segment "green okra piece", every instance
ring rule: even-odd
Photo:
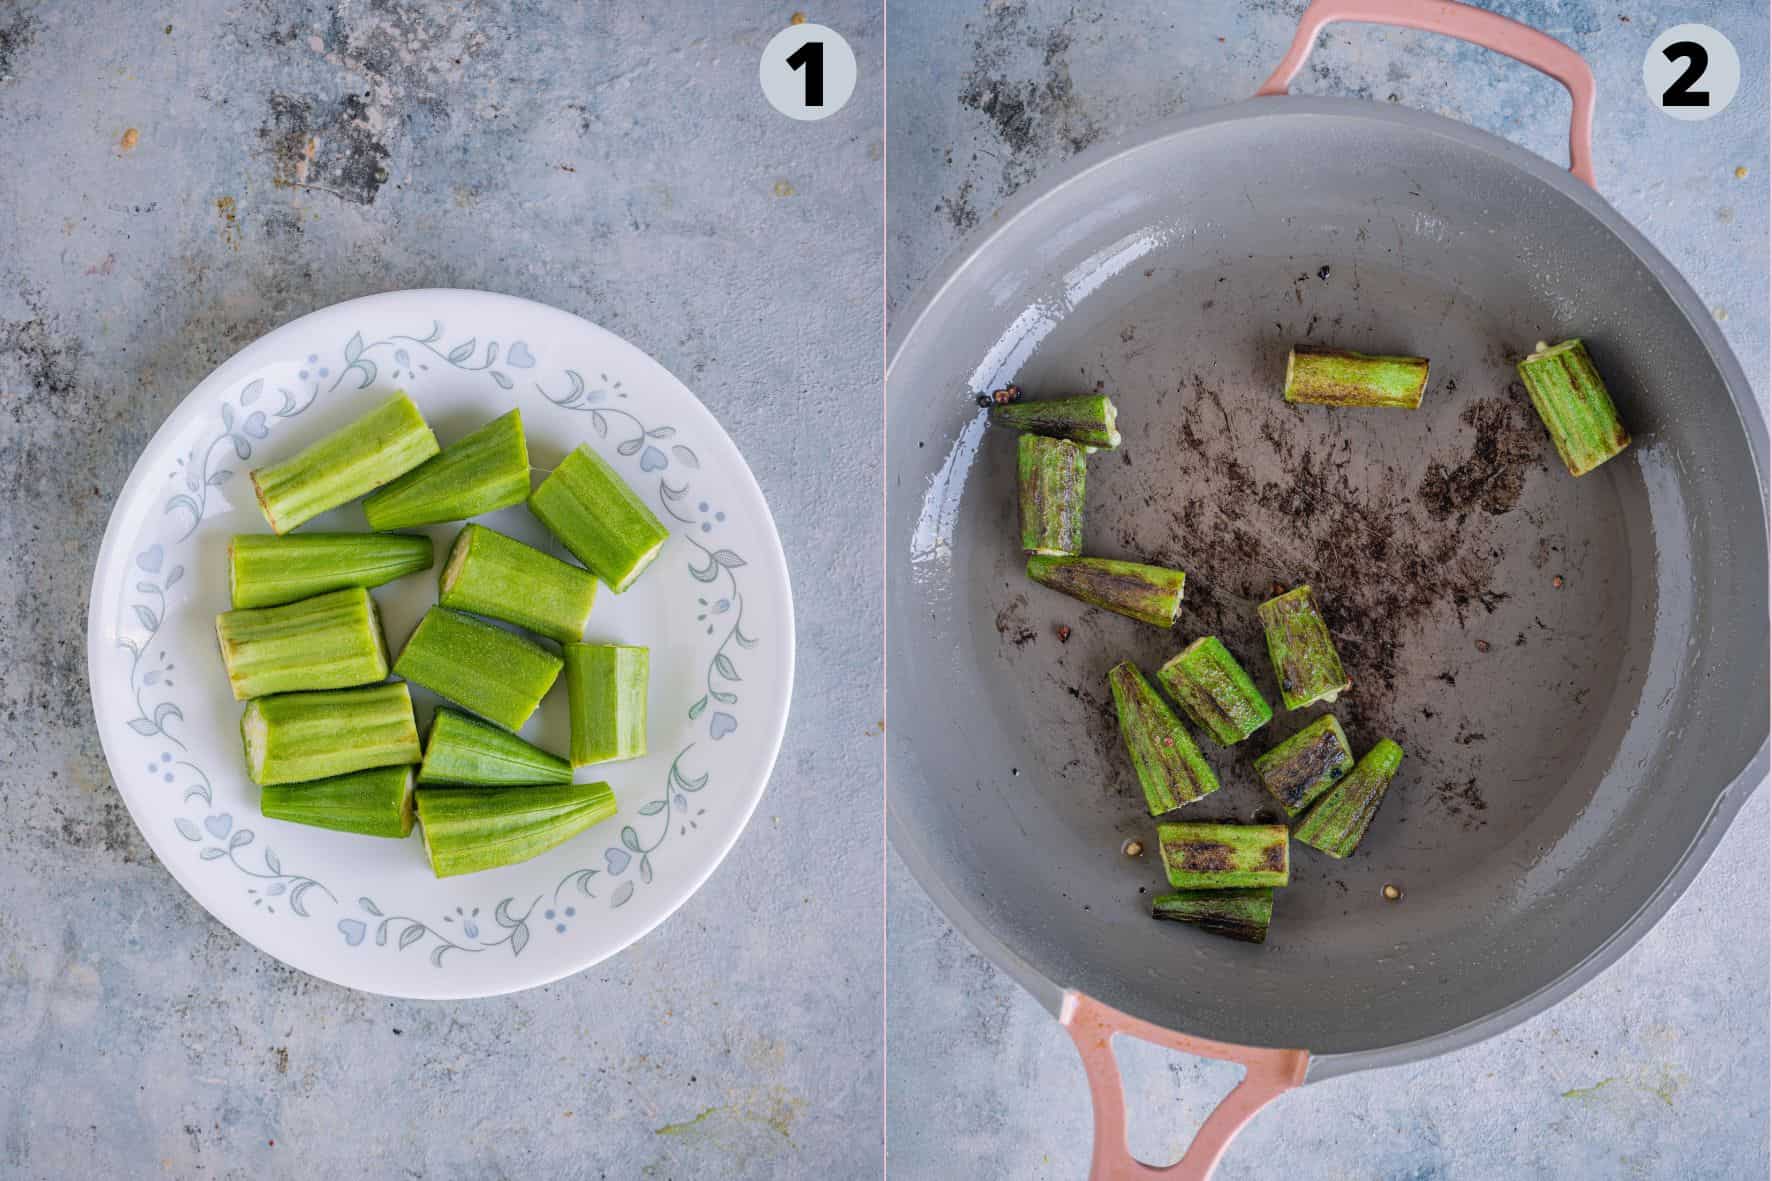
[[[1121,734],[1141,784],[1150,814],[1156,817],[1219,790],[1220,781],[1189,734],[1141,671],[1128,660],[1111,668],[1108,678]]]
[[[1351,855],[1365,834],[1399,768],[1404,753],[1399,744],[1383,738],[1367,752],[1347,775],[1316,803],[1294,830],[1295,839],[1338,859]]]
[[[1025,434],[1018,439],[1018,476],[1022,548],[1027,553],[1048,555],[1076,555],[1081,551],[1086,470],[1084,449],[1070,440]]]
[[[590,572],[481,525],[469,524],[457,535],[439,578],[439,603],[446,607],[512,622],[535,633],[565,643],[580,640],[594,604],[598,581]]]
[[[1619,419],[1615,406],[1581,339],[1573,339],[1551,346],[1539,341],[1534,352],[1518,363],[1517,368],[1534,406],[1572,476],[1581,476],[1627,448],[1631,438]]]
[[[1419,407],[1429,375],[1429,360],[1420,357],[1371,355],[1345,350],[1302,344],[1293,346],[1289,354],[1283,395],[1286,402],[1339,406],[1413,408]]]
[[[1033,581],[1088,603],[1159,627],[1171,627],[1178,615],[1184,591],[1185,574],[1181,571],[1116,559],[1035,555],[1028,559],[1027,574]]]
[[[269,785],[261,788],[261,812],[266,817],[344,832],[380,837],[402,838],[410,834],[414,820],[414,779],[412,766],[397,765],[369,769],[309,782]]]
[[[1289,834],[1285,824],[1247,825],[1217,823],[1174,823],[1158,825],[1159,847],[1169,884],[1179,890],[1209,890],[1235,888],[1282,887],[1289,882]]]
[[[247,534],[234,536],[228,545],[231,603],[237,609],[274,606],[349,587],[372,588],[417,571],[428,569],[433,561],[433,543],[427,535],[316,533],[286,536]]]
[[[407,684],[397,682],[352,689],[290,693],[257,698],[248,703],[242,716],[241,729],[249,775],[256,784],[270,785],[318,780],[374,767],[419,763],[422,754]]]
[[[1335,785],[1353,766],[1354,760],[1340,723],[1333,715],[1323,715],[1254,760],[1254,768],[1260,784],[1283,805],[1289,816],[1295,816],[1314,800]]]
[[[1092,448],[1116,448],[1122,441],[1116,426],[1117,411],[1110,399],[1102,395],[1086,395],[1052,399],[1020,400],[990,407],[989,418],[993,424],[1038,435],[1068,439]]]
[[[1265,941],[1272,914],[1273,888],[1244,889],[1189,890],[1154,897],[1152,904],[1153,917],[1190,924],[1208,932],[1251,943],[1261,943]]]
[[[525,502],[530,492],[530,467],[519,410],[514,409],[498,417],[371,494],[364,501],[365,516],[371,530],[383,531],[464,519]]]
[[[217,638],[235,700],[243,700],[283,692],[345,688],[382,681],[388,674],[388,657],[378,609],[367,589],[347,588],[271,608],[235,608],[216,617]]]
[[[616,813],[614,793],[606,782],[586,784],[553,784],[519,788],[421,788],[417,793],[417,809],[426,851],[435,875],[440,878],[501,867],[525,861],[557,846]]]
[[[432,607],[421,620],[393,665],[395,674],[431,690],[450,701],[508,729],[515,731],[528,719],[557,678],[562,666],[561,658],[535,642],[468,615],[443,607]]]
[[[251,478],[261,510],[274,533],[284,534],[311,518],[357,498],[417,467],[440,450],[436,438],[414,402],[402,391],[367,414],[314,443],[286,461],[253,471]]]
[[[649,650],[645,647],[576,643],[564,645],[570,717],[571,759],[573,767],[639,757],[647,753],[647,706],[649,675]]]
[[[418,774],[418,783],[427,786],[442,784],[485,787],[514,786],[572,782],[572,767],[567,760],[533,745],[506,730],[454,710],[440,708],[435,711]]]
[[[669,531],[614,469],[587,445],[582,444],[564,458],[528,498],[531,511],[578,560],[616,593],[624,592],[652,561],[668,539]]]
[[[1287,710],[1299,709],[1319,701],[1334,702],[1340,693],[1351,687],[1351,679],[1346,675],[1326,625],[1316,605],[1309,585],[1302,585],[1262,603],[1257,612],[1264,628],[1268,649]]]
[[[1242,666],[1217,637],[1207,636],[1196,639],[1159,669],[1157,678],[1193,721],[1220,745],[1229,746],[1241,742],[1270,721],[1273,711]]]

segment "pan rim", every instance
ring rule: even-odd
[[[1040,186],[1012,197],[987,224],[964,239],[919,286],[888,324],[886,386],[890,417],[894,372],[911,341],[956,280],[1027,214],[1093,172],[1167,140],[1229,122],[1321,116],[1390,124],[1456,141],[1544,183],[1599,221],[1655,278],[1699,340],[1723,382],[1747,442],[1765,519],[1767,500],[1767,422],[1744,372],[1695,291],[1671,262],[1596,191],[1559,166],[1496,135],[1439,115],[1345,98],[1288,95],[1264,97],[1163,120],[1083,152]],[[1557,1004],[1619,959],[1661,919],[1697,876],[1741,807],[1767,777],[1769,746],[1764,735],[1757,749],[1729,781],[1719,786],[1708,814],[1671,869],[1626,921],[1589,953],[1547,983],[1479,1019],[1413,1041],[1312,1056],[1308,1081],[1435,1057],[1492,1037]],[[886,697],[888,745],[886,755],[887,831],[892,845],[923,890],[980,951],[1014,978],[1057,1016],[1067,989],[990,930],[936,866],[916,834],[893,806],[891,756],[899,744],[891,723],[892,688],[888,671]],[[892,612],[885,619],[890,654]],[[888,562],[894,543],[887,535]]]

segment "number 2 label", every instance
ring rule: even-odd
[[[1648,48],[1643,65],[1644,86],[1651,101],[1670,117],[1684,121],[1705,120],[1721,112],[1734,97],[1740,83],[1740,61],[1734,46],[1719,30],[1706,25],[1693,23],[1675,26],[1661,33]]]

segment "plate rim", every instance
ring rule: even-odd
[[[113,498],[88,585],[85,637],[88,692],[96,731],[116,793],[157,862],[203,912],[256,951],[293,970],[351,991],[408,1000],[464,1000],[503,996],[543,987],[583,972],[631,948],[672,917],[698,893],[724,863],[749,825],[773,778],[792,711],[797,659],[797,636],[791,575],[782,538],[767,496],[743,452],[716,414],[689,385],[639,345],[579,314],[523,296],[479,288],[425,287],[388,289],[324,305],[275,326],[241,346],[189,388],[137,452],[128,475]],[[748,481],[763,506],[768,539],[766,571],[780,582],[785,618],[783,704],[763,744],[767,754],[757,785],[740,807],[738,821],[716,840],[713,855],[701,859],[685,876],[681,892],[627,939],[549,972],[505,986],[450,987],[451,977],[441,977],[438,989],[392,989],[340,979],[341,974],[289,962],[207,904],[191,869],[162,854],[128,793],[123,790],[108,732],[115,723],[96,688],[99,674],[102,589],[100,579],[124,544],[119,525],[120,509],[140,494],[150,476],[141,459],[166,445],[183,410],[207,390],[227,388],[239,372],[254,367],[271,340],[344,310],[424,297],[487,300],[564,317],[633,349],[679,386],[700,407],[738,462],[735,474]]]

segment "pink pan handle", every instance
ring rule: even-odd
[[[1059,1018],[1078,1048],[1089,1083],[1094,1113],[1094,1137],[1090,1181],[1146,1181],[1155,1177],[1171,1181],[1207,1181],[1235,1135],[1264,1105],[1303,1082],[1309,1055],[1306,1051],[1235,1046],[1176,1033],[1130,1016],[1076,992],[1066,992]],[[1132,1157],[1126,1143],[1126,1108],[1119,1070],[1112,1047],[1112,1036],[1121,1033],[1174,1050],[1243,1065],[1247,1073],[1203,1123],[1182,1160],[1168,1167],[1152,1167]]]
[[[1532,67],[1561,83],[1571,95],[1570,173],[1597,190],[1591,151],[1596,82],[1590,67],[1573,49],[1544,33],[1496,13],[1448,0],[1315,0],[1304,13],[1286,58],[1257,92],[1257,96],[1282,95],[1303,66],[1320,32],[1332,22],[1355,22],[1407,27],[1450,36],[1503,54]]]

